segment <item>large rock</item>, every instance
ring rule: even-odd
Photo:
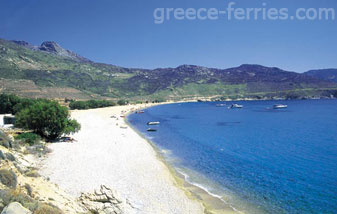
[[[101,190],[97,190],[93,193],[82,194],[79,200],[88,210],[94,213],[105,214],[121,214],[128,213],[130,212],[126,212],[126,209],[130,208],[130,204],[127,203],[126,199],[122,198],[119,194],[119,193],[103,185],[102,185],[100,189]]]
[[[13,202],[11,203],[6,207],[4,209],[1,213],[2,214],[32,214],[32,212],[22,206],[20,203],[16,202]]]

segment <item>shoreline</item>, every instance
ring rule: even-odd
[[[111,107],[99,109],[72,111],[72,116],[82,124],[82,131],[72,136],[79,142],[71,143],[60,143],[48,144],[53,151],[43,162],[40,171],[43,176],[49,177],[51,181],[57,184],[67,192],[74,196],[78,196],[82,193],[91,192],[96,189],[101,185],[107,185],[120,193],[131,205],[130,213],[144,214],[149,213],[186,213],[197,214],[205,213],[205,209],[199,201],[195,200],[188,196],[178,183],[171,170],[164,161],[159,158],[159,154],[149,142],[138,134],[125,120],[126,114],[140,108],[144,108],[156,105],[156,104],[142,105],[134,105]]]
[[[205,214],[238,214],[242,213],[230,205],[225,202],[220,195],[217,195],[210,192],[208,190],[206,187],[202,187],[201,184],[196,184],[192,182],[188,181],[185,174],[176,169],[173,165],[168,162],[160,150],[153,141],[147,138],[129,122],[128,117],[131,114],[135,112],[130,110],[125,116],[124,120],[127,126],[128,126],[142,138],[147,141],[149,145],[153,148],[159,161],[163,162],[166,166],[177,183],[179,188],[183,190],[187,196],[193,200],[195,200],[202,204],[205,209]],[[164,103],[150,106],[145,108],[140,108],[143,110],[154,107],[154,106],[180,103],[182,102],[167,102],[169,103]],[[197,102],[195,101],[185,101],[188,102]]]

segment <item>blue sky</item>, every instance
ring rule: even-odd
[[[153,68],[162,67],[175,67],[182,64],[193,64],[211,67],[223,68],[232,67],[247,63],[279,67],[288,70],[302,72],[310,69],[323,68],[337,68],[337,19],[333,21],[279,21],[254,20],[246,21],[220,19],[216,20],[171,20],[159,25],[154,23],[153,11],[157,8],[212,8],[225,9],[230,1],[220,0],[76,0],[59,0],[55,1],[37,0],[1,0],[0,7],[0,37],[6,39],[24,40],[37,45],[45,41],[56,41],[62,46],[95,61],[129,67]],[[280,1],[270,0],[237,0],[235,7],[262,7],[263,2],[267,3],[267,8],[287,8],[291,11],[301,8],[316,8],[329,7],[337,9],[337,0],[284,0]]]

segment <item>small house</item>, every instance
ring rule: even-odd
[[[14,125],[15,123],[15,116],[7,114],[8,115],[0,115],[0,126],[2,127],[10,125]]]

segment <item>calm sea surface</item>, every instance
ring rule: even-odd
[[[220,102],[168,104],[146,109],[144,114],[131,114],[128,119],[130,123],[146,137],[152,141],[163,154],[167,161],[186,177],[187,181],[202,187],[210,193],[221,198],[239,211],[260,214],[266,213],[275,214],[337,214],[337,100],[304,100],[302,101],[257,101],[235,102],[244,105],[244,109],[229,109],[225,107],[216,107]],[[150,127],[157,128],[158,132],[146,132],[148,121],[160,121],[160,125]],[[287,104],[289,109],[279,110],[272,109],[273,104],[278,103]],[[231,102],[222,102],[230,106]]]

